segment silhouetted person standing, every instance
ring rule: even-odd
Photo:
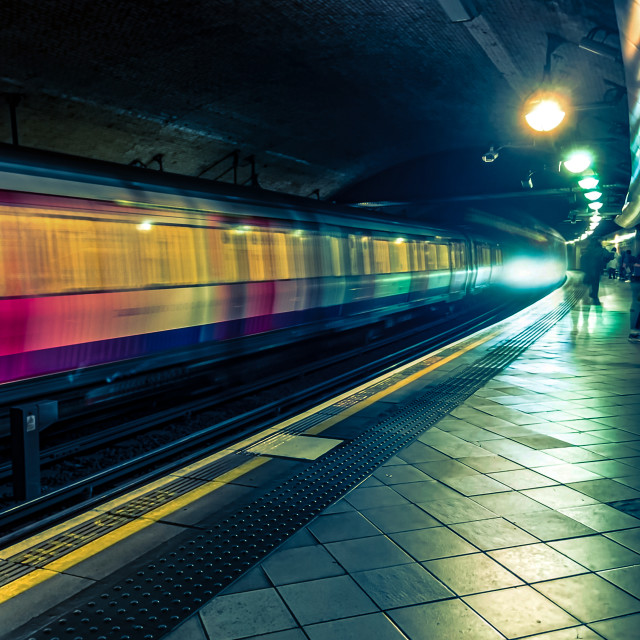
[[[589,287],[589,295],[592,299],[594,304],[600,304],[598,295],[599,291],[600,278],[604,268],[611,258],[611,253],[604,249],[596,238],[591,238],[586,249],[582,255],[581,262],[581,267],[585,275],[583,280]]]

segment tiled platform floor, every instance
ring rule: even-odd
[[[640,461],[640,345],[628,343],[628,283],[602,281],[602,307],[579,306],[507,369],[368,479],[168,636],[173,640],[405,640],[490,640],[502,638],[633,640],[640,637],[640,519]]]

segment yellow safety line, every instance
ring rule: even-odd
[[[319,424],[315,425],[304,432],[305,434],[316,435],[324,431],[334,425],[355,414],[401,388],[462,355],[486,342],[500,332],[494,332],[488,336],[480,339],[452,354],[444,357],[436,362],[415,373],[370,397]]]
[[[36,570],[0,588],[0,604],[69,568],[91,557],[122,540],[218,489],[267,462],[270,458],[264,457],[257,457],[222,475],[214,481],[209,482],[186,493],[156,508],[137,519],[131,521],[80,547]]]

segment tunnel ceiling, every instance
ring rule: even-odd
[[[618,213],[629,178],[628,116],[622,62],[581,49],[577,43],[589,34],[619,49],[613,0],[205,0],[113,2],[98,0],[5,0],[0,6],[0,91],[21,97],[16,109],[19,144],[126,164],[135,163],[212,180],[247,182],[251,177],[251,157],[260,187],[322,199],[438,202],[485,193],[493,199],[514,193],[515,203],[523,202],[521,181],[531,176],[533,189],[524,190],[530,209],[571,237],[571,226],[563,223],[573,207],[567,193],[556,168],[560,151],[583,141],[595,146],[611,187],[608,209]],[[524,130],[519,113],[522,102],[541,83],[550,34],[555,45],[550,56],[550,81],[565,88],[578,109],[562,132],[541,142]],[[9,106],[0,109],[0,140],[12,142]],[[484,163],[480,156],[492,146],[500,152],[494,163]]]

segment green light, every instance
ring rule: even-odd
[[[602,195],[602,193],[598,191],[589,191],[591,192],[586,192],[584,195],[588,200],[593,201],[598,200]]]
[[[572,152],[570,155],[563,163],[566,169],[572,173],[581,173],[590,167],[593,160],[592,156],[589,152],[582,150]]]
[[[593,176],[589,176],[581,179],[578,183],[581,188],[586,189],[595,189],[599,183],[599,179]]]

